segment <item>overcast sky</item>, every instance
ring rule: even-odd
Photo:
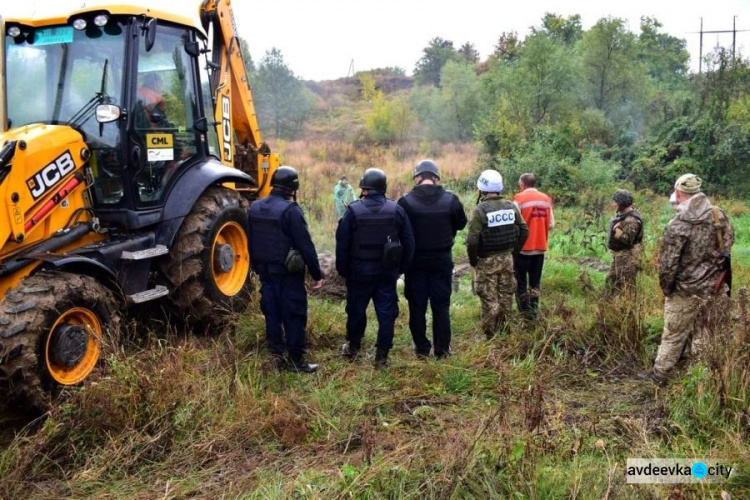
[[[532,25],[538,25],[544,13],[551,12],[566,16],[580,13],[585,30],[602,17],[611,16],[625,18],[631,31],[638,32],[640,16],[656,17],[668,33],[687,40],[693,69],[697,72],[699,44],[698,32],[702,16],[704,30],[732,30],[733,15],[737,15],[737,29],[750,29],[750,0],[517,0],[382,0],[367,2],[360,0],[234,0],[233,7],[240,35],[248,41],[253,59],[257,62],[269,48],[279,47],[289,67],[301,78],[314,80],[333,79],[346,76],[352,62],[356,71],[387,66],[400,66],[410,74],[429,40],[437,36],[453,41],[456,48],[468,41],[474,43],[483,60],[489,55],[502,32],[516,30],[522,37]],[[0,12],[4,17],[62,11],[84,5],[100,5],[108,3],[98,0],[28,0],[11,2],[3,0]],[[167,10],[177,8],[183,15],[196,16],[200,0],[139,0],[131,3]],[[718,43],[730,47],[732,40],[732,34],[704,34],[704,53]],[[737,47],[750,54],[750,32],[737,33]]]

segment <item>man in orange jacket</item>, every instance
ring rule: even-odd
[[[526,173],[520,176],[519,183],[520,192],[514,196],[513,200],[518,206],[522,216],[529,228],[529,236],[520,252],[514,255],[515,272],[517,283],[516,297],[519,309],[528,319],[537,319],[540,293],[540,285],[545,253],[548,247],[548,239],[549,231],[554,225],[554,217],[552,209],[552,201],[550,197],[536,189],[537,181],[536,176],[532,173]]]

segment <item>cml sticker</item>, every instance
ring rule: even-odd
[[[488,223],[488,227],[495,227],[505,225],[514,224],[515,220],[515,211],[512,209],[505,209],[487,213]]]

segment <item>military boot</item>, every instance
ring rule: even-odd
[[[342,356],[352,362],[356,361],[359,356],[360,347],[360,343],[351,341],[343,344],[341,349],[342,351]]]
[[[273,366],[279,371],[285,370],[287,366],[287,362],[283,354],[273,353],[272,358]]]
[[[652,369],[646,372],[638,374],[638,378],[643,381],[650,382],[660,387],[666,387],[668,380],[658,376]]]
[[[290,358],[289,362],[286,367],[287,371],[298,373],[313,373],[317,371],[319,365],[309,363],[301,356],[296,356],[291,358]]]
[[[388,359],[389,349],[378,347],[376,353],[374,363],[375,369],[380,370],[385,369],[388,365]]]

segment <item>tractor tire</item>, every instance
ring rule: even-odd
[[[59,272],[41,271],[26,278],[16,287],[8,291],[0,303],[0,392],[4,392],[13,409],[30,412],[44,412],[50,408],[54,400],[65,387],[78,385],[88,378],[107,354],[115,352],[119,343],[119,318],[115,294],[90,276]]]
[[[171,302],[181,318],[199,333],[217,333],[233,323],[237,313],[243,311],[248,305],[251,287],[251,276],[247,229],[248,203],[237,191],[221,187],[210,187],[199,199],[184,221],[167,256],[162,264],[162,270],[172,285]]]

